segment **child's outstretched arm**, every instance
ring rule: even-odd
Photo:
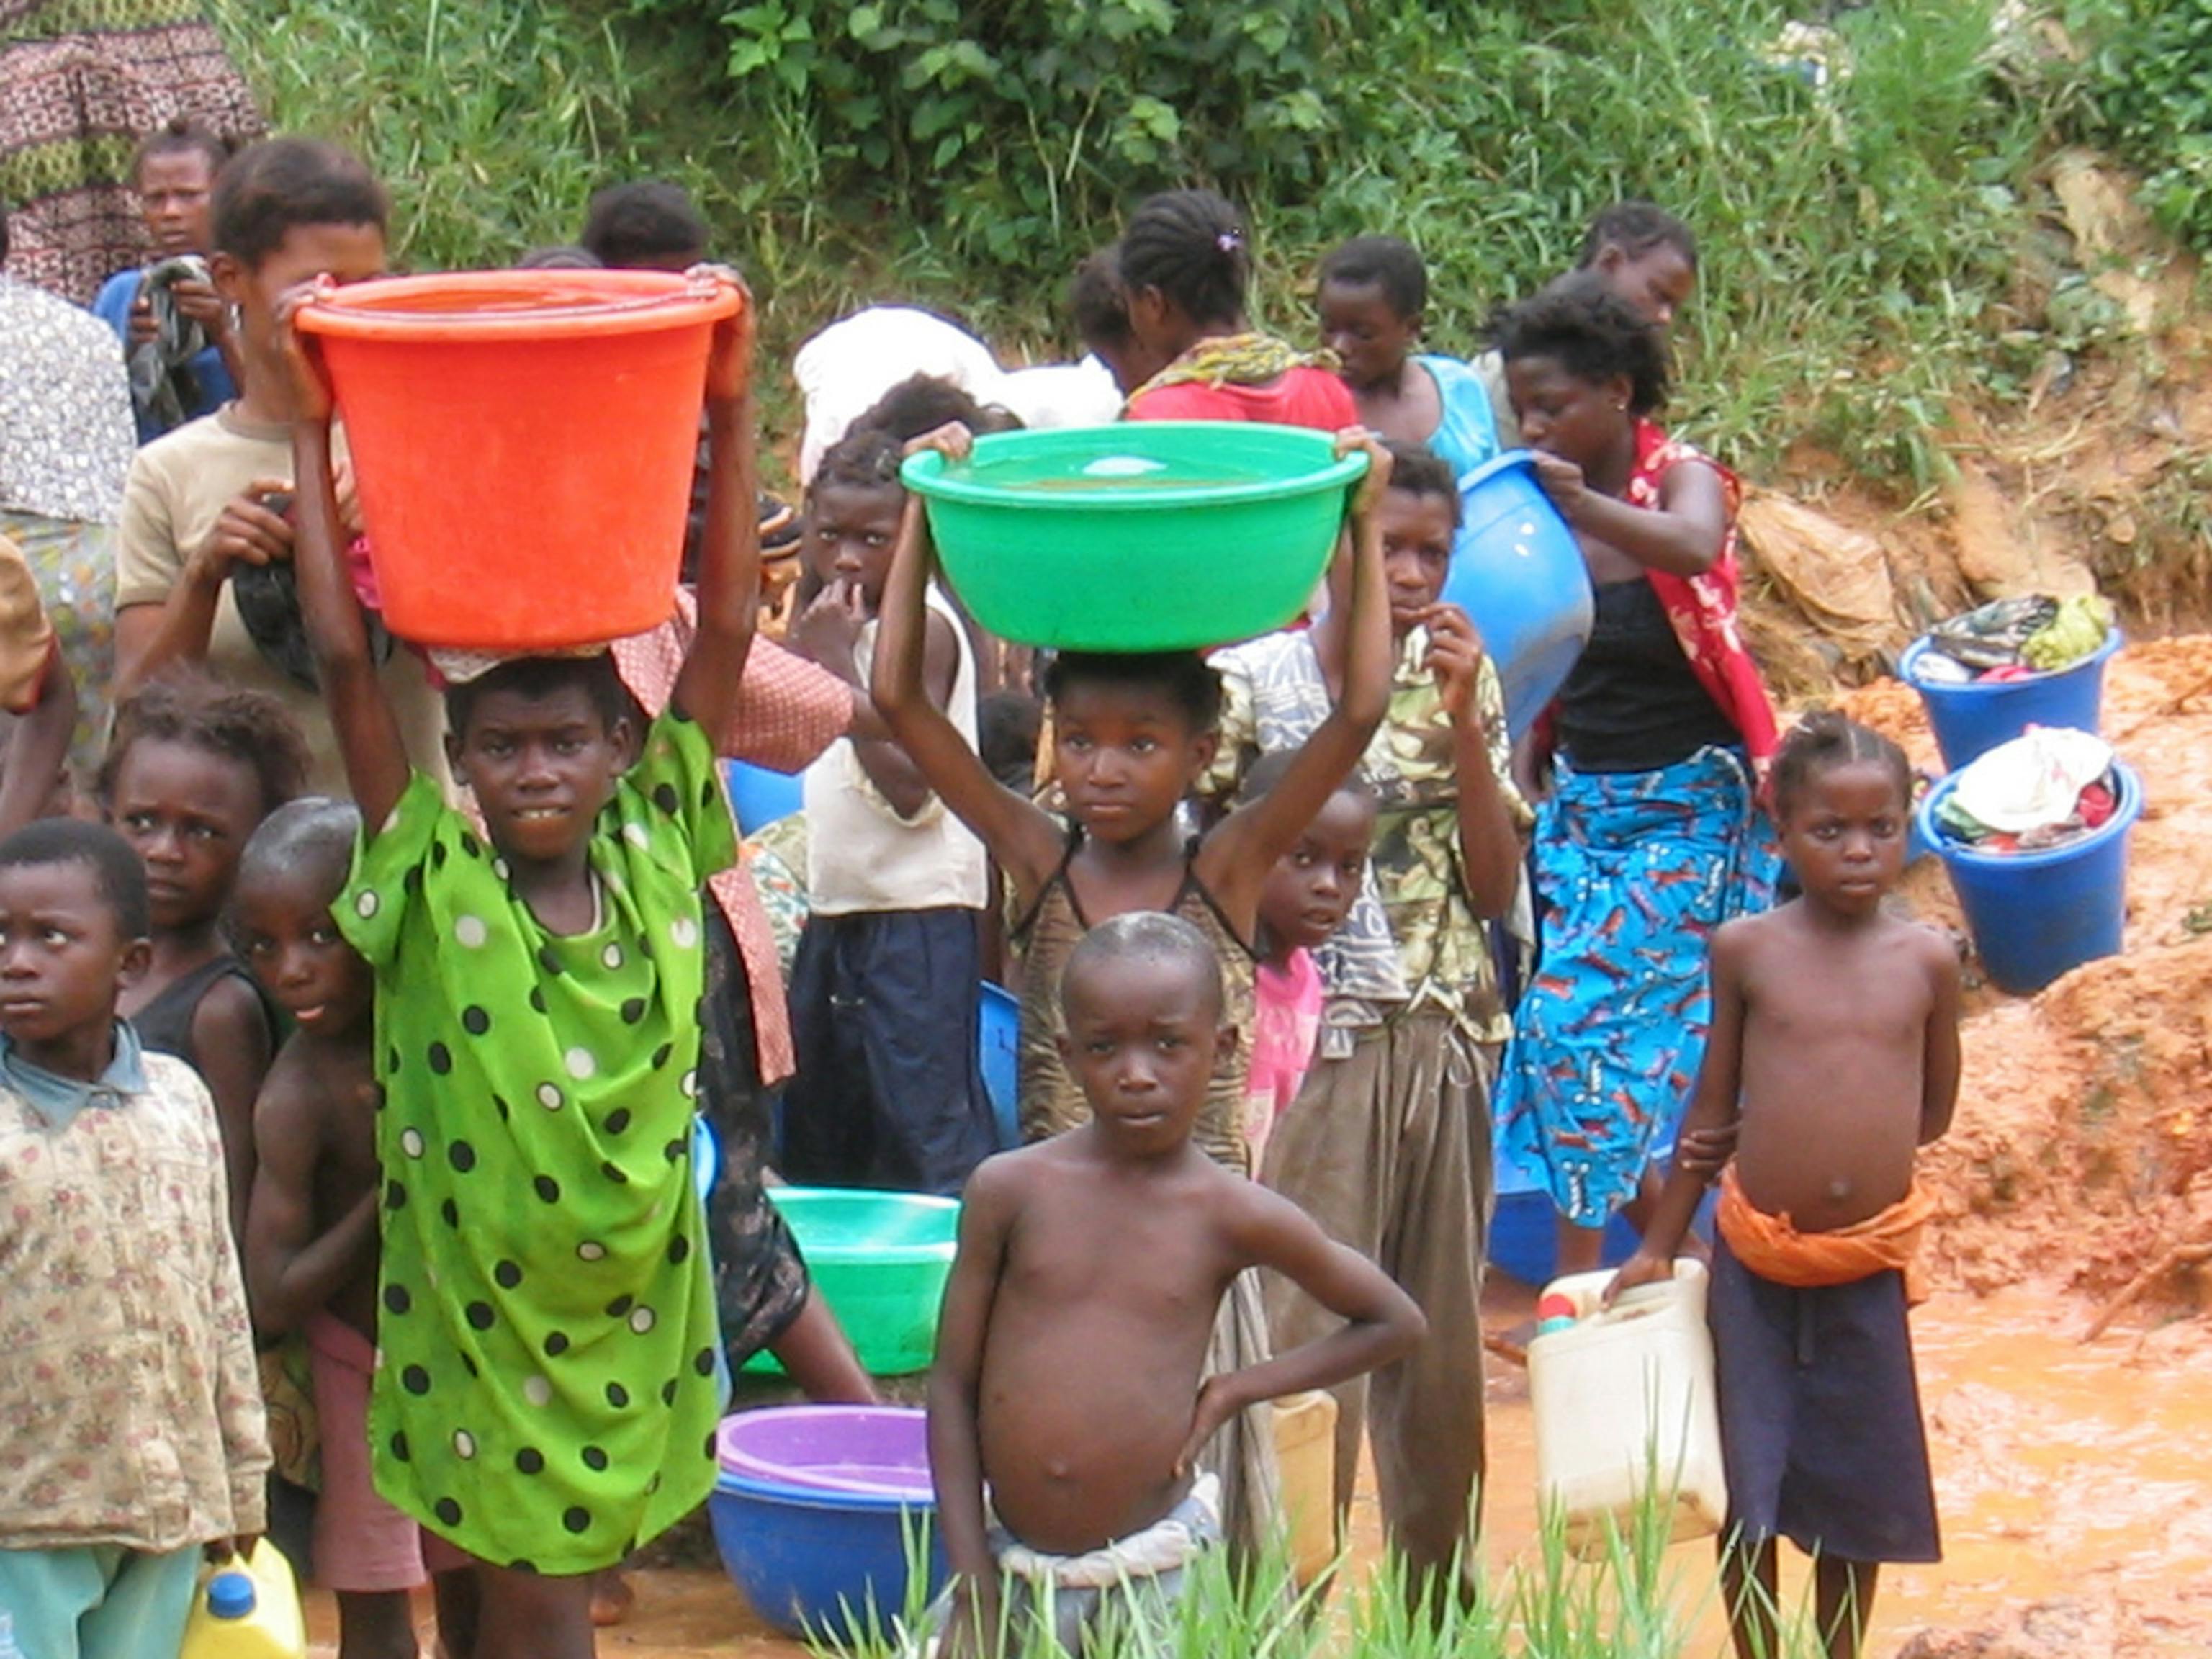
[[[1348,1322],[1340,1329],[1255,1365],[1207,1378],[1200,1389],[1188,1437],[1178,1460],[1178,1473],[1189,1469],[1207,1440],[1237,1413],[1263,1402],[1309,1390],[1327,1389],[1394,1362],[1412,1351],[1426,1335],[1426,1320],[1408,1295],[1370,1259],[1328,1237],[1310,1215],[1289,1200],[1255,1182],[1237,1182],[1233,1192],[1234,1211],[1230,1224],[1237,1243],[1250,1265],[1269,1267],[1285,1275],[1328,1310]]]
[[[1961,1003],[1960,977],[1957,957],[1949,942],[1930,932],[1925,946],[1934,994],[1927,1027],[1923,1063],[1923,1097],[1918,1143],[1926,1146],[1945,1135],[1950,1126],[1960,1087],[1962,1063],[1959,1029]]]
[[[988,1650],[980,1638],[996,1631],[998,1575],[988,1543],[979,1430],[979,1400],[985,1341],[1013,1214],[1013,1195],[1006,1166],[994,1161],[978,1167],[963,1194],[957,1253],[941,1305],[936,1352],[927,1382],[927,1441],[942,1541],[957,1586],[954,1651],[971,1654]]]
[[[1454,771],[1458,787],[1457,824],[1462,858],[1474,913],[1486,919],[1503,916],[1512,908],[1521,878],[1521,844],[1493,760],[1492,739],[1479,695],[1484,661],[1483,643],[1471,619],[1455,605],[1438,604],[1426,619],[1431,641],[1429,665],[1438,683],[1443,705],[1454,729]]]
[[[1695,1091],[1679,1133],[1677,1152],[1650,1220],[1634,1254],[1623,1265],[1603,1293],[1607,1305],[1626,1290],[1671,1277],[1674,1259],[1712,1175],[1702,1161],[1685,1152],[1694,1139],[1703,1147],[1724,1143],[1738,1121],[1742,1044],[1746,1010],[1741,922],[1717,931],[1709,949],[1712,1018]]]
[[[285,295],[278,307],[297,414],[292,434],[295,468],[294,556],[303,620],[365,836],[377,835],[407,789],[410,769],[398,720],[382,690],[359,601],[343,561],[330,442],[332,398],[321,368],[295,327],[296,313],[315,293],[309,284]]]
[[[935,558],[921,501],[909,496],[881,600],[870,691],[875,707],[929,785],[951,811],[987,845],[1024,907],[1036,896],[1058,866],[1062,849],[1062,835],[1052,818],[1031,800],[1000,785],[928,693],[924,679],[927,615],[925,596]]]
[[[1373,435],[1355,428],[1338,435],[1339,450],[1364,447],[1370,463],[1350,514],[1353,550],[1345,626],[1342,688],[1329,714],[1306,740],[1276,787],[1258,800],[1233,812],[1202,842],[1195,860],[1198,877],[1218,899],[1230,920],[1248,933],[1267,872],[1294,844],[1361,759],[1389,708],[1394,653],[1380,528],[1376,511],[1389,484],[1390,454]]]
[[[253,1116],[254,1145],[258,1159],[247,1212],[245,1256],[246,1288],[255,1328],[270,1336],[298,1328],[374,1261],[379,1241],[378,1188],[374,1183],[346,1215],[319,1237],[315,1236],[314,1174],[323,1150],[319,1127],[329,1104],[295,1075],[277,1074],[266,1085]]]
[[[750,380],[755,324],[751,296],[733,272],[708,267],[714,279],[737,287],[742,301],[737,313],[716,325],[706,380],[709,478],[697,587],[697,627],[672,692],[672,706],[719,735],[735,701],[757,623],[760,568],[755,422]]]

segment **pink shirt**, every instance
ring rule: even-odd
[[[1323,984],[1317,965],[1307,950],[1292,950],[1281,968],[1263,961],[1256,964],[1254,1021],[1249,1046],[1250,1066],[1247,1097],[1245,1131],[1255,1170],[1273,1122],[1297,1096],[1315,1051],[1323,1006]]]

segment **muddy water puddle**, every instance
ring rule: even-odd
[[[2087,1316],[2077,1303],[2015,1289],[1984,1299],[1941,1293],[1913,1316],[1947,1553],[1942,1565],[1886,1569],[1868,1654],[1887,1656],[1917,1630],[1973,1626],[2005,1607],[2070,1594],[2119,1594],[2202,1620],[2172,1651],[2212,1652],[2212,1609],[2201,1598],[2212,1580],[2212,1341],[2140,1342],[2121,1334],[2086,1347],[2075,1340]],[[793,1659],[805,1650],[769,1632],[717,1571],[678,1569],[635,1573],[638,1607],[625,1623],[600,1633],[601,1653],[683,1659],[706,1655]],[[1533,1431],[1524,1373],[1492,1359],[1488,1374],[1491,1480],[1484,1553],[1495,1569],[1532,1549],[1536,1528]],[[1724,1645],[1707,1544],[1686,1544],[1671,1556],[1685,1611],[1698,1630],[1690,1653],[1719,1655]],[[1352,1516],[1354,1565],[1363,1567],[1380,1554],[1380,1520],[1370,1487],[1364,1488]],[[1524,1316],[1533,1298],[1507,1281],[1492,1290],[1487,1317],[1498,1326]],[[334,1627],[324,1597],[313,1609],[318,1655],[335,1654]],[[1784,1598],[1802,1593],[1803,1573],[1785,1570]]]

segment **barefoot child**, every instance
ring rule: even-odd
[[[1295,845],[1278,860],[1261,889],[1255,952],[1255,1005],[1244,1129],[1253,1169],[1262,1168],[1264,1147],[1275,1120],[1294,1101],[1315,1054],[1325,999],[1322,976],[1312,952],[1325,945],[1344,923],[1364,886],[1377,821],[1376,799],[1363,783],[1350,779],[1328,799]],[[1248,805],[1268,793],[1287,771],[1296,750],[1279,750],[1262,757],[1245,772],[1237,799]]]
[[[1867,1626],[1880,1562],[1936,1562],[1940,1545],[1906,1316],[1916,1248],[1934,1204],[1913,1177],[1916,1151],[1948,1129],[1960,1081],[1958,969],[1952,949],[1933,932],[1887,915],[1881,905],[1902,870],[1911,781],[1905,757],[1889,741],[1835,714],[1816,714],[1792,732],[1774,768],[1775,810],[1803,896],[1770,913],[1728,923],[1711,944],[1713,1022],[1686,1129],[1735,1131],[1735,1159],[1722,1173],[1710,1303],[1731,1518],[1723,1564],[1738,1659],[1776,1653],[1777,1538],[1785,1536],[1815,1558],[1816,1617],[1830,1659],[1856,1659]],[[1665,1277],[1708,1178],[1676,1164],[1640,1249],[1615,1278],[1608,1295]]]
[[[121,1006],[146,1048],[182,1059],[202,1075],[216,1102],[229,1176],[235,1235],[242,1240],[253,1176],[253,1109],[276,1046],[271,1007],[232,949],[222,924],[247,840],[265,817],[299,793],[309,765],[305,741],[280,704],[264,694],[226,686],[204,674],[174,666],[122,704],[99,782],[104,812],[145,863],[151,904],[153,957],[146,973],[124,992]]]
[[[206,1544],[259,1533],[269,1454],[213,1105],[201,1080],[175,1057],[144,1052],[116,1010],[118,990],[149,958],[145,872],[130,848],[109,828],[65,818],[34,823],[0,844],[0,1261],[6,1262],[7,1297],[0,1308],[0,1417],[8,1425],[7,1456],[0,1461],[0,1628],[13,1655],[175,1659]]]
[[[257,1328],[269,1334],[305,1331],[310,1350],[321,1455],[313,1548],[316,1582],[336,1594],[341,1659],[412,1659],[417,1651],[409,1591],[425,1581],[424,1540],[417,1523],[376,1495],[371,1480],[366,1411],[374,1358],[380,1173],[374,1142],[376,1090],[372,1024],[373,978],[367,963],[343,939],[331,913],[349,874],[361,820],[351,805],[315,797],[280,807],[252,836],[241,862],[232,923],[245,963],[296,1026],[270,1068],[254,1115],[257,1164],[246,1229],[248,1289]],[[447,1652],[459,1659],[468,1650],[441,1616]],[[461,1565],[448,1550],[443,1566]]]
[[[1233,1043],[1214,947],[1200,931],[1174,917],[1143,913],[1105,921],[1073,949],[1060,982],[1066,1025],[1060,1042],[1092,1113],[1068,1134],[987,1162],[969,1185],[929,1389],[929,1445],[948,1559],[956,1576],[952,1637],[973,1651],[1020,1651],[1038,1621],[1071,1659],[1125,1622],[1158,1632],[1191,1559],[1221,1534],[1212,1478],[1192,1479],[1193,1458],[1218,1427],[1246,1407],[1369,1371],[1412,1350],[1424,1328],[1412,1302],[1367,1260],[1329,1240],[1297,1206],[1211,1162],[1190,1140],[1218,1050]],[[1326,1337],[1249,1369],[1209,1374],[1205,1361],[1216,1310],[1239,1273],[1262,1265],[1291,1278],[1346,1322]],[[998,1526],[986,1522],[986,1486]]]
[[[339,924],[376,973],[380,1159],[385,1170],[379,1349],[369,1410],[372,1466],[380,1494],[474,1559],[481,1607],[475,1659],[576,1659],[592,1653],[591,1577],[696,1507],[712,1487],[717,1397],[714,1297],[690,1156],[704,968],[700,890],[734,854],[733,830],[702,718],[718,723],[735,696],[754,628],[758,558],[753,483],[749,309],[717,328],[706,380],[713,473],[694,637],[665,715],[638,733],[608,655],[511,659],[449,690],[450,760],[481,807],[483,829],[446,805],[433,778],[410,768],[336,542],[326,387],[293,339],[302,610],[365,830]]]

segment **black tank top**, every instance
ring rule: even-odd
[[[1738,746],[1742,738],[1693,672],[1657,594],[1648,580],[1639,577],[1595,586],[1595,617],[1589,641],[1561,690],[1557,713],[1558,746],[1577,771],[1618,772],[1654,769],[1675,763],[1708,745]]]
[[[179,1057],[197,1071],[203,1069],[193,1042],[192,1029],[198,1006],[207,993],[220,981],[235,975],[252,990],[273,1040],[276,1029],[276,1015],[257,981],[236,958],[226,953],[214,958],[179,977],[155,995],[131,1021],[144,1049]]]

